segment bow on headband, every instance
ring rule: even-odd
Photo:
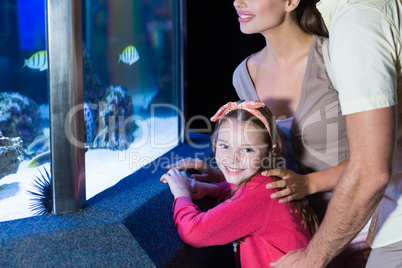
[[[256,108],[265,107],[265,103],[256,101],[248,101],[248,100],[240,103],[234,102],[229,102],[220,108],[216,113],[210,120],[213,122],[218,121],[220,122],[225,115],[234,110],[236,110],[240,109],[245,110],[249,112],[258,118],[264,124],[267,129],[271,139],[272,141],[271,133],[269,125],[267,121],[264,117]],[[275,145],[272,146],[275,147]]]

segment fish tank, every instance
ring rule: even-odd
[[[81,105],[85,138],[85,177],[86,200],[112,186],[125,177],[158,158],[180,143],[182,135],[183,87],[181,67],[183,59],[183,26],[181,22],[183,17],[180,1],[168,0],[81,0],[83,101]],[[51,190],[51,154],[63,154],[51,150],[51,114],[49,84],[52,74],[49,70],[48,34],[47,5],[46,0],[1,0],[0,5],[0,99],[0,206],[0,221],[4,221],[39,215],[47,212],[43,199]]]

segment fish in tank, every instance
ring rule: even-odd
[[[82,0],[83,84],[84,101],[82,106],[84,117],[85,144],[86,150],[85,157],[87,188],[87,199],[168,151],[179,142],[179,113],[173,107],[178,107],[180,92],[178,87],[177,46],[175,39],[177,35],[177,2],[172,0],[150,0],[146,1],[124,0]],[[5,137],[20,137],[22,141],[23,159],[16,174],[7,176],[0,180],[0,207],[13,207],[13,198],[30,199],[18,196],[23,192],[29,191],[33,180],[39,176],[38,168],[45,168],[50,172],[51,153],[61,152],[51,152],[49,130],[49,77],[46,30],[46,1],[41,0],[0,1],[0,78],[2,82],[0,90],[0,130]],[[5,211],[0,216],[0,220],[10,219],[17,211]],[[32,215],[31,211],[26,211],[20,205],[20,215],[15,218]],[[7,194],[8,198],[1,198],[3,194]],[[98,185],[102,185],[103,189],[99,189]]]
[[[28,59],[24,59],[24,64],[22,68],[27,67],[31,69],[37,69],[40,71],[44,71],[48,69],[47,55],[47,51],[46,50],[42,50],[35,53]]]
[[[125,48],[121,54],[119,54],[119,62],[123,62],[126,64],[131,65],[138,61],[140,59],[138,51],[134,46],[130,45]]]

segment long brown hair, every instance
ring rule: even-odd
[[[216,129],[214,133],[213,144],[213,152],[216,153],[216,142],[221,124],[228,120],[235,120],[239,123],[252,124],[260,130],[263,137],[264,144],[267,144],[267,154],[263,160],[259,172],[260,173],[265,170],[276,168],[275,166],[271,166],[272,163],[281,162],[274,159],[281,157],[282,149],[282,142],[279,135],[275,119],[270,110],[266,106],[255,109],[261,113],[268,123],[270,128],[270,134],[261,120],[256,117],[256,116],[245,110],[241,109],[234,110],[225,115],[216,126]],[[290,202],[290,213],[299,213],[302,217],[302,224],[310,230],[311,234],[315,233],[318,227],[318,219],[314,212],[305,200],[299,200]],[[251,177],[246,180],[235,187],[232,192],[228,193],[229,194],[223,198],[227,199],[233,197],[241,186],[245,185],[253,178]]]
[[[328,37],[329,35],[328,30],[321,15],[316,6],[316,4],[321,0],[300,0],[298,7],[293,11],[297,20],[301,28],[307,33],[320,36]]]

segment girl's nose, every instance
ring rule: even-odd
[[[231,157],[231,159],[230,159],[232,163],[236,163],[240,162],[240,156],[239,152],[232,152]]]

